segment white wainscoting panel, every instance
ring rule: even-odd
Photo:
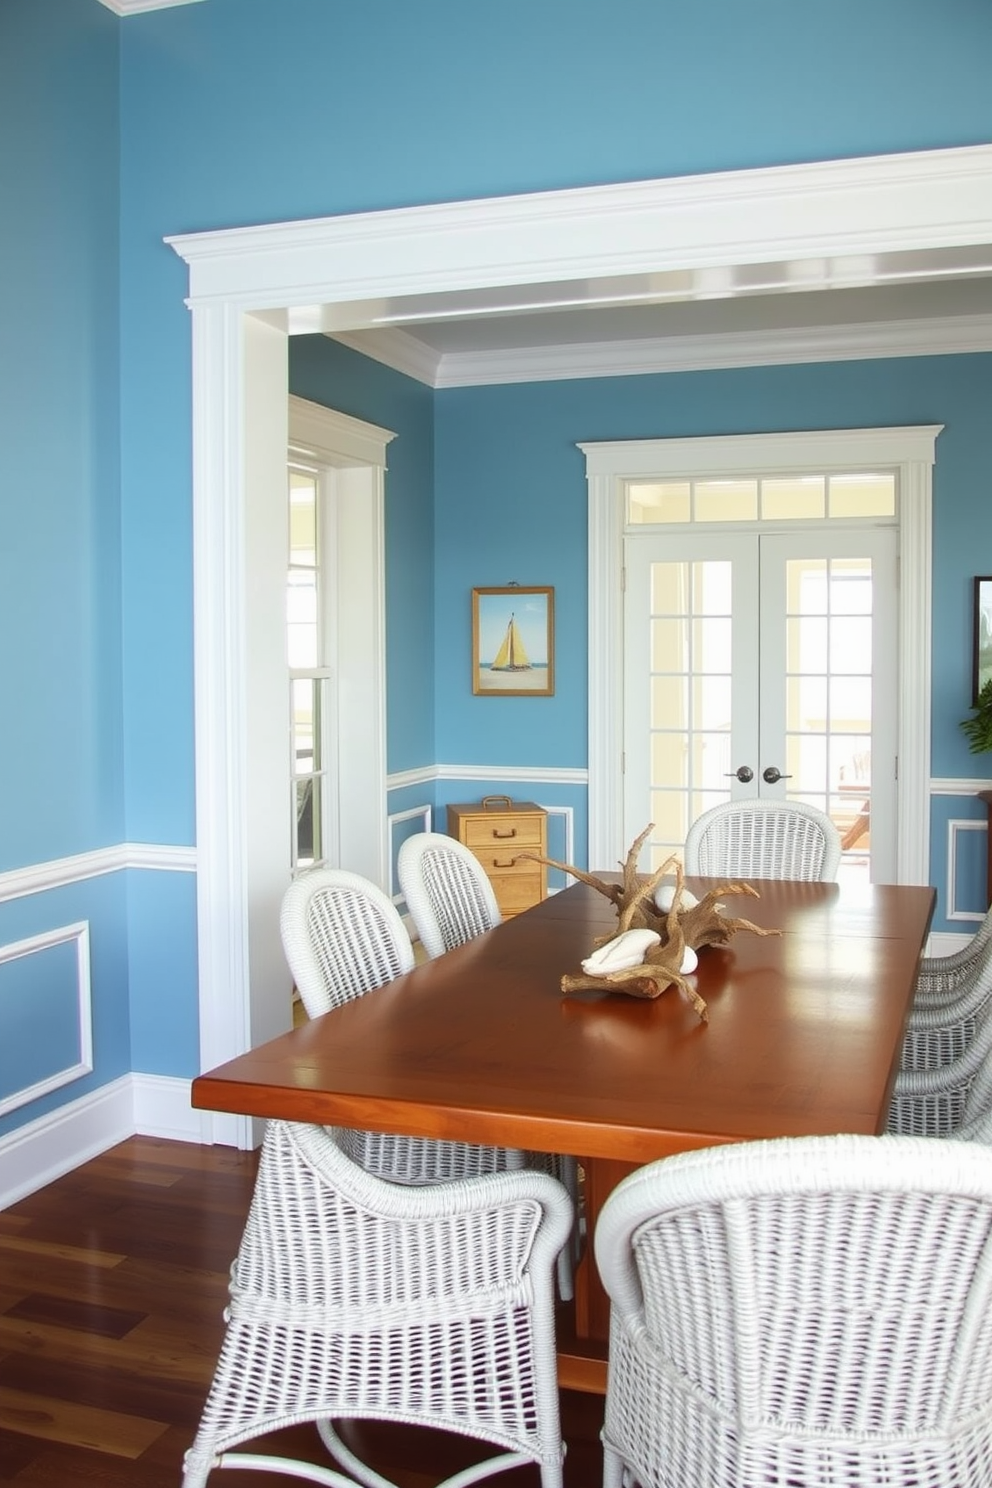
[[[978,925],[984,918],[984,912],[959,909],[957,905],[957,855],[958,835],[965,832],[981,832],[984,836],[987,831],[987,824],[979,820],[950,818],[947,823],[947,853],[946,918],[950,921],[966,921]]]
[[[414,820],[419,821],[419,831],[428,832],[432,831],[432,807],[427,803],[395,813],[390,813],[387,819],[390,851],[389,856],[389,879],[388,892],[394,904],[403,903],[403,896],[397,889],[394,879],[394,865],[396,857],[396,828]]]
[[[89,927],[85,921],[67,925],[0,947],[0,964],[44,953],[59,945],[75,943],[77,1056],[71,1063],[53,1071],[38,1081],[11,1091],[0,1100],[0,1115],[5,1115],[89,1074],[93,1070]]]
[[[561,861],[574,864],[574,811],[573,807],[550,805],[539,802],[550,817],[555,816],[563,819],[565,834],[565,846]],[[558,892],[558,890],[551,890],[548,892]]]

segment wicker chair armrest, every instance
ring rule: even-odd
[[[983,1029],[983,1036],[974,1038],[963,1054],[951,1063],[931,1069],[917,1070],[901,1070],[897,1075],[893,1090],[893,1100],[944,1094],[966,1088],[981,1069],[989,1056],[989,1032],[992,1028],[991,1023]]]
[[[970,1018],[974,1018],[992,996],[992,983],[985,977],[969,979],[959,987],[957,995],[939,1003],[918,1005],[914,1003],[907,1025],[908,1030],[926,1032],[953,1027]]]
[[[338,1191],[346,1192],[359,1207],[382,1218],[409,1223],[412,1230],[419,1230],[425,1220],[501,1211],[509,1202],[532,1202],[543,1210],[548,1220],[545,1230],[552,1256],[557,1254],[570,1233],[574,1217],[571,1199],[563,1185],[548,1174],[525,1167],[435,1185],[413,1186],[389,1182],[356,1166],[339,1148],[332,1129],[304,1124],[271,1122],[270,1126],[282,1127],[302,1158],[320,1175],[324,1173]]]

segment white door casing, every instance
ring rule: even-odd
[[[992,243],[992,146],[967,147],[452,203],[170,237],[166,240],[188,265],[192,341],[195,727],[200,1066],[207,1069],[247,1049],[250,1036],[248,918],[245,824],[248,807],[245,743],[248,650],[244,624],[245,410],[255,372],[246,357],[246,321],[253,317],[288,335],[289,309],[400,295],[616,277],[621,274],[700,270],[744,264],[814,261],[857,254],[866,265],[903,252]],[[590,700],[590,862],[610,862],[618,836],[614,770],[599,712],[613,697],[599,675],[617,630],[617,596],[603,592],[603,547],[619,549],[619,534],[594,501],[590,521],[591,608],[610,629],[595,639]],[[909,554],[928,617],[914,626],[922,657],[929,613],[929,519],[925,554]],[[204,1119],[204,1139],[246,1140],[247,1123],[231,1118]],[[911,683],[929,699],[929,664]],[[921,730],[917,747],[928,752],[928,730]],[[919,759],[912,780],[924,781]]]
[[[792,472],[809,468],[827,471],[894,469],[898,472],[900,557],[897,751],[899,764],[897,788],[899,835],[894,878],[898,883],[928,882],[929,844],[931,558],[932,467],[940,425],[684,439],[583,443],[589,491],[589,867],[605,869],[622,860],[627,848],[623,800],[624,657],[623,640],[623,552],[626,482],[705,472],[709,476],[751,470]]]

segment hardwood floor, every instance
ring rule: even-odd
[[[255,1154],[135,1137],[0,1214],[0,1484],[27,1488],[178,1488],[182,1457],[195,1432],[222,1335],[228,1269],[240,1239],[254,1179]],[[486,1451],[473,1443],[405,1428],[366,1425],[351,1438],[399,1488],[424,1488]],[[599,1397],[562,1392],[563,1431],[569,1444],[565,1470],[566,1488],[599,1488],[603,1464],[597,1436],[603,1419]],[[326,1461],[314,1428],[303,1427],[269,1437],[261,1449]],[[293,1481],[283,1475],[225,1470],[210,1479],[220,1487],[271,1488]],[[492,1480],[514,1488],[538,1488],[538,1470],[526,1467]]]

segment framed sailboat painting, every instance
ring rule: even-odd
[[[530,587],[510,585],[502,588],[473,588],[472,593],[472,660],[473,694],[485,696],[551,696],[554,692],[554,589],[550,587]]]

